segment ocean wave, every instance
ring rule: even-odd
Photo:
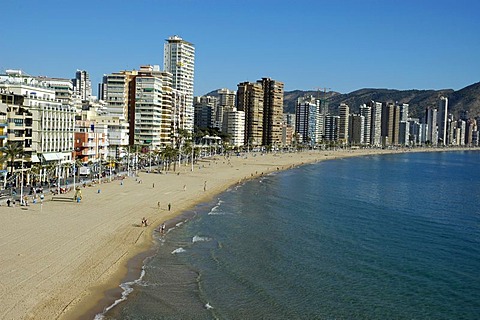
[[[133,285],[140,284],[138,285],[143,285],[144,283],[142,280],[145,274],[145,269],[143,265],[142,270],[140,276],[138,279],[120,284],[120,286],[122,289],[122,296],[109,306],[105,308],[103,312],[95,315],[94,320],[102,320],[105,318],[105,314],[110,310],[121,302],[126,300],[128,296],[132,291],[133,293]]]
[[[212,208],[210,212],[208,212],[208,215],[221,215],[225,213],[221,211],[218,208],[218,206],[216,206]]]
[[[174,254],[186,252],[187,251],[183,248],[178,248],[174,250],[170,253]]]
[[[192,239],[193,244],[194,243],[199,242],[204,242],[212,240],[210,239],[212,238],[204,237],[203,237],[195,235]]]

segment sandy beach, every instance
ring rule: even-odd
[[[132,177],[82,188],[83,198],[80,203],[73,202],[51,201],[51,196],[46,196],[43,205],[33,204],[27,207],[0,207],[0,319],[77,319],[101,300],[107,290],[118,287],[127,272],[127,262],[140,253],[147,251],[152,244],[152,234],[158,226],[197,204],[208,200],[236,183],[273,171],[284,170],[302,164],[337,158],[372,154],[404,152],[400,150],[367,149],[363,150],[318,151],[261,155],[260,153],[226,159],[222,156],[198,161],[192,173],[190,165],[178,167],[175,173],[171,171],[166,174],[140,172],[138,178]],[[147,217],[149,227],[141,227],[141,217]],[[171,210],[167,210],[170,202]]]

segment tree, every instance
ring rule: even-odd
[[[6,160],[10,168],[10,176],[12,176],[14,171],[14,162],[18,159],[22,158],[25,154],[25,152],[22,144],[17,142],[8,142],[5,146],[1,148],[2,156],[2,160],[4,161]]]

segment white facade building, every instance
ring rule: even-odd
[[[234,107],[224,109],[224,114],[223,127],[222,131],[229,135],[230,135],[230,144],[237,147],[240,147],[244,145],[245,127],[245,111],[239,111]]]
[[[75,108],[70,105],[64,105],[56,99],[55,90],[51,88],[48,82],[41,80],[37,78],[25,75],[19,70],[7,70],[7,75],[0,75],[0,88],[18,95],[24,96],[23,106],[27,108],[32,114],[32,141],[31,146],[32,154],[32,158],[42,156],[44,161],[70,161],[74,147]]]
[[[177,108],[182,114],[178,115],[179,124],[179,128],[187,130],[191,133],[193,133],[194,123],[194,110],[193,105],[194,83],[194,74],[195,52],[194,45],[184,40],[178,36],[171,36],[166,41],[164,48],[164,70],[172,74],[172,87],[185,95],[185,106],[177,106]]]
[[[171,103],[166,104],[167,100],[163,97],[171,93],[165,90],[165,87],[170,87],[171,74],[160,71],[159,66],[142,66],[135,79],[135,94],[134,145],[144,145],[149,146],[152,150],[157,150],[170,143],[170,136],[172,113],[172,107]]]

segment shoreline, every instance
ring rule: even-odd
[[[178,167],[176,173],[170,172],[166,174],[140,173],[138,179],[128,178],[121,183],[116,180],[84,189],[84,197],[81,203],[62,203],[47,201],[42,205],[36,204],[26,208],[20,207],[13,208],[1,207],[0,245],[5,252],[0,259],[0,316],[4,318],[27,319],[91,319],[121,296],[122,289],[118,286],[126,280],[137,280],[146,257],[152,253],[155,230],[165,221],[179,221],[183,215],[200,204],[209,202],[217,195],[237,184],[271,172],[285,170],[309,163],[355,156],[365,156],[411,152],[480,150],[476,148],[419,148],[409,149],[312,150],[296,153],[245,154],[246,157],[233,157],[228,160],[221,156],[199,161],[192,172],[189,165]],[[146,229],[139,225],[143,215],[149,219],[149,225]],[[172,210],[168,212],[167,203],[172,203]]]

